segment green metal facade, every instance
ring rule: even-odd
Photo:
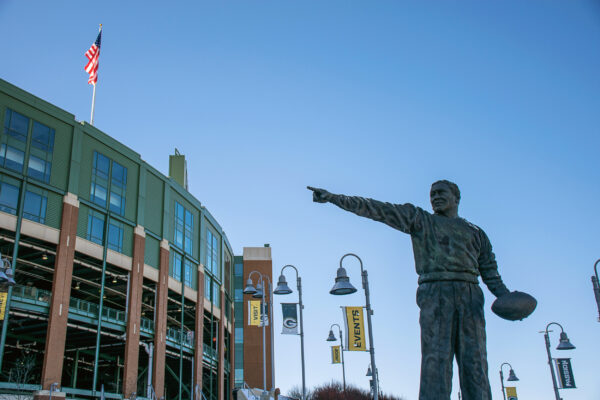
[[[20,189],[20,200],[24,189],[45,199],[42,203],[43,220],[36,222],[60,231],[63,197],[68,193],[74,194],[79,202],[77,237],[92,242],[94,215],[107,219],[120,228],[115,237],[122,236],[117,252],[132,258],[135,228],[140,225],[145,233],[144,263],[150,268],[159,269],[160,240],[168,240],[170,247],[170,276],[181,282],[186,280],[184,271],[178,275],[173,266],[175,254],[192,264],[193,277],[188,288],[196,290],[198,264],[203,263],[209,287],[220,291],[224,287],[226,304],[213,306],[223,309],[226,317],[230,320],[230,306],[233,301],[233,252],[223,229],[202,203],[179,184],[143,161],[139,154],[88,123],[76,121],[73,115],[0,79],[0,137],[6,136],[7,116],[13,112],[29,119],[29,131],[24,158],[26,166],[31,146],[33,124],[38,123],[53,130],[54,134],[49,181],[45,182],[29,175],[25,166],[20,172],[0,164],[0,181]],[[113,293],[107,289],[110,302],[98,311],[105,284],[97,299],[72,298],[68,319],[92,324],[100,318],[104,329],[110,329],[114,332],[124,332],[126,304],[121,304],[116,285]],[[119,167],[126,168],[126,184],[121,198],[124,202],[121,213],[111,211],[110,198],[104,207],[93,199],[94,163],[98,153],[109,159],[112,171]],[[48,291],[37,286],[33,270],[20,273],[18,264],[15,276],[18,284],[12,291],[12,306],[37,314],[42,322],[43,315],[48,313]],[[212,311],[205,314],[204,335],[209,337],[205,342],[204,354],[210,364],[218,361],[210,340],[226,345],[230,333],[226,331],[226,337],[215,339],[217,329]],[[191,398],[191,386],[180,362],[178,370],[174,363],[166,365],[165,381],[178,375],[180,389],[178,394],[167,393],[167,399]],[[183,335],[185,324],[182,317],[181,326],[168,322],[167,343],[171,343],[167,352],[183,354],[193,352],[177,335]],[[190,232],[185,231],[185,240],[190,239],[191,249],[177,246],[176,207],[184,207],[186,219],[192,220]],[[69,397],[88,398],[92,397],[86,387],[79,384],[76,377],[67,371],[63,373],[62,387],[72,386],[65,390]],[[83,348],[67,355],[64,359],[77,368],[98,368],[89,364],[93,354],[102,350]],[[7,256],[20,243],[19,233],[3,227],[1,247],[2,255]],[[28,340],[11,337],[12,316],[8,310],[4,324],[8,324],[6,341],[13,347],[0,349],[5,359],[10,349],[13,354]],[[98,269],[105,260],[76,254],[77,263]],[[47,256],[38,249],[52,248],[40,238],[31,238],[27,248],[37,249],[37,257]],[[100,355],[100,362],[111,362],[122,372],[122,356],[107,353]],[[123,280],[128,271],[111,266],[103,279]],[[142,312],[141,338],[150,338],[153,334],[152,320],[144,317]],[[20,220],[25,201],[21,201],[14,213],[0,207],[0,219],[8,220],[10,213]],[[209,376],[203,391],[207,399],[217,399],[216,386]],[[183,295],[169,292],[169,300],[188,307],[188,301]],[[16,390],[10,379],[0,377],[0,390]],[[118,382],[108,396],[121,398],[118,371],[114,377]],[[39,262],[43,271],[50,274],[53,265],[42,265],[42,260],[31,255],[30,263]],[[12,367],[6,358],[0,372],[6,377]],[[211,296],[210,289],[204,296],[214,303],[220,301],[217,294]],[[225,374],[233,375],[233,368],[226,357]],[[40,382],[25,382],[30,388],[37,388]],[[215,261],[217,266],[215,270],[206,265]],[[94,370],[94,379],[102,374]],[[109,240],[105,229],[104,244]],[[73,285],[80,286],[75,276]],[[151,291],[144,291],[144,296],[150,296]],[[34,379],[38,369],[36,365],[33,373]],[[28,331],[19,331],[26,337]],[[219,250],[213,249],[216,242]],[[95,281],[90,278],[92,288]],[[28,322],[23,326],[35,325]]]

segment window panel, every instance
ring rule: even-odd
[[[23,115],[9,109],[7,109],[5,125],[5,133],[18,140],[26,143],[29,123],[29,119]]]
[[[211,300],[212,298],[211,294],[212,292],[212,284],[211,280],[209,276],[205,276],[204,283],[205,281],[205,285],[204,294],[206,299]]]
[[[172,274],[171,276],[178,281],[181,281],[182,261],[182,258],[180,254],[176,253],[174,253],[173,259]]]
[[[0,165],[6,168],[13,170],[20,173],[23,169],[24,155],[24,151],[18,149],[12,146],[3,143],[0,147]]]
[[[108,248],[109,248],[118,252],[122,252],[123,238],[124,227],[122,223],[117,221],[111,220],[108,227]]]
[[[193,277],[194,276],[193,269],[194,271],[194,266],[190,261],[186,259],[184,263],[184,279],[185,285],[191,288],[195,288]]]
[[[88,218],[87,239],[91,241],[100,245],[104,244],[103,243],[104,223],[104,215],[92,210],[91,209]]]
[[[45,219],[47,202],[47,196],[36,193],[30,191],[26,191],[24,202],[23,217],[40,223],[45,223]]]
[[[16,210],[18,205],[19,187],[18,187],[3,180],[4,181],[0,181],[0,210],[11,214],[16,215]]]

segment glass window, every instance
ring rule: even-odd
[[[110,194],[110,203],[109,207],[110,211],[114,212],[120,215],[124,215],[125,209],[125,200],[127,177],[127,169],[118,163],[113,161],[112,166],[111,191]]]
[[[108,228],[108,248],[118,252],[122,252],[123,239],[123,235],[124,227],[122,223],[111,219]]]
[[[127,168],[112,160],[98,152],[94,152],[93,161],[92,179],[90,193],[90,200],[95,203],[103,207],[108,207],[110,211],[123,216],[125,212],[126,198]]]
[[[15,170],[13,171],[21,172],[23,168],[24,156],[25,152],[4,143],[0,145],[0,165],[8,169]]]
[[[13,182],[9,183],[8,178],[0,176],[0,210],[11,214],[16,215],[17,205],[18,207],[18,201],[19,191],[18,182]]]
[[[178,281],[181,281],[182,262],[182,258],[180,254],[176,253],[174,253],[173,259],[173,263],[172,267],[171,276]]]
[[[50,181],[51,165],[53,152],[54,138],[54,131],[55,130],[34,120],[33,127],[28,168],[28,175],[33,178],[43,181],[47,183]]]
[[[184,263],[184,281],[185,285],[191,288],[195,288],[193,277],[194,277],[194,266],[191,261],[190,261],[186,259]]]
[[[237,302],[242,302],[243,300],[243,290],[240,288],[236,288],[234,292],[234,296],[235,296],[234,300]]]
[[[235,328],[235,343],[243,343],[243,334],[244,328]]]
[[[174,243],[186,253],[191,255],[193,252],[193,214],[179,203],[175,201],[175,213],[174,236]]]
[[[213,275],[220,279],[221,277],[221,272],[218,266],[219,254],[219,245],[217,237],[207,228],[207,259],[207,263],[206,267]]]
[[[104,215],[93,210],[90,210],[88,217],[87,239],[91,241],[100,245],[104,244],[103,243],[104,223]]]
[[[205,275],[204,283],[205,281],[204,295],[206,299],[211,300],[212,298],[211,294],[212,290],[211,291],[212,285],[210,277]]]
[[[219,283],[215,281],[213,281],[213,303],[216,307],[220,307],[220,302],[221,296]]]
[[[24,202],[23,217],[28,219],[34,221],[41,223],[45,223],[45,219],[47,202],[47,195],[35,193],[31,191],[26,191]]]
[[[23,115],[9,109],[7,109],[5,124],[5,133],[18,140],[22,142],[26,142],[27,138],[28,129],[29,123],[29,119]]]

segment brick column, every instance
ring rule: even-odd
[[[143,279],[145,244],[145,232],[143,227],[138,225],[135,229],[134,234],[132,269],[129,275],[129,292],[127,318],[123,380],[123,395],[127,400],[133,392],[137,392],[137,381],[138,375],[140,327],[142,297],[143,287]]]
[[[166,346],[167,313],[168,293],[169,251],[169,245],[167,240],[163,239],[160,244],[159,271],[159,277],[156,290],[157,289],[155,309],[154,349],[153,366],[153,385],[156,395],[160,399],[164,394],[164,389]]]
[[[218,396],[219,400],[224,400],[224,351],[225,343],[224,336],[225,302],[225,293],[223,288],[221,288],[220,293],[220,306],[221,313],[219,322],[218,339],[219,346],[218,347],[218,389]]]
[[[69,304],[72,278],[74,254],[78,219],[79,203],[75,195],[68,193],[63,197],[63,206],[59,239],[55,260],[50,308],[41,380],[42,391],[35,394],[37,398],[42,398],[53,383],[58,383],[61,387],[63,365],[66,337]]]
[[[198,274],[196,308],[195,316],[196,320],[195,326],[194,345],[195,352],[194,353],[194,370],[193,372],[194,376],[193,380],[194,384],[194,389],[198,384],[201,391],[202,390],[203,356],[203,338],[204,316],[204,293],[205,281],[204,267],[201,263],[198,267]],[[194,398],[197,396],[194,393]]]

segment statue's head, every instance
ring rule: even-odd
[[[460,190],[456,184],[447,180],[440,180],[432,183],[430,194],[430,200],[435,214],[451,217],[456,217],[458,214],[458,205],[460,201]]]

